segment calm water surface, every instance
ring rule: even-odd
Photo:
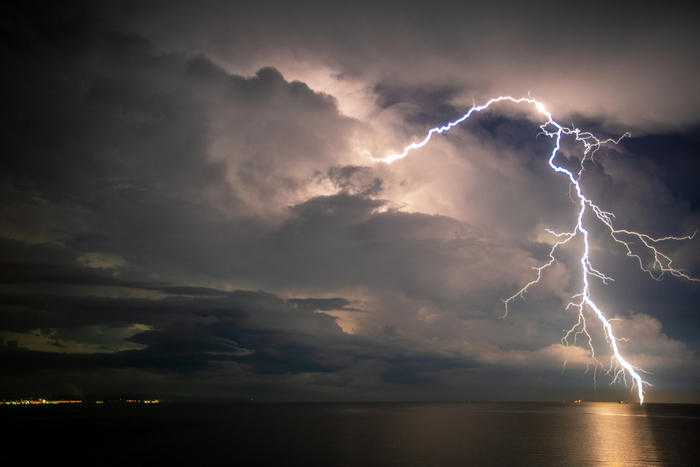
[[[543,403],[259,404],[163,404],[156,406],[1,407],[0,417],[9,434],[4,437],[0,460],[13,462],[5,465],[36,465],[40,462],[67,462],[72,465],[241,465],[398,466],[678,466],[700,465],[700,406],[647,404],[585,403],[581,406]]]

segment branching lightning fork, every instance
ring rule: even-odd
[[[568,178],[571,189],[576,196],[573,200],[578,207],[576,224],[570,232],[559,233],[548,230],[557,240],[550,249],[547,262],[534,268],[537,276],[504,301],[505,309],[504,317],[508,315],[510,305],[516,298],[521,297],[533,286],[539,283],[545,270],[556,262],[555,252],[576,237],[582,238],[584,247],[579,260],[582,273],[581,291],[572,297],[566,308],[578,310],[578,320],[563,336],[562,343],[566,345],[572,336],[585,335],[593,359],[597,362],[592,340],[587,328],[585,310],[589,310],[600,322],[612,354],[609,372],[614,371],[613,382],[630,376],[640,404],[644,402],[644,386],[650,384],[643,380],[638,372],[644,372],[630,363],[621,355],[618,345],[619,338],[615,336],[610,320],[591,297],[589,278],[594,277],[606,283],[614,280],[592,266],[590,258],[589,231],[584,224],[584,217],[588,207],[607,228],[613,240],[626,248],[627,255],[636,259],[641,269],[658,281],[666,273],[679,278],[700,282],[700,280],[672,266],[672,259],[659,250],[659,243],[671,240],[691,240],[695,234],[684,236],[668,236],[656,238],[643,233],[622,229],[616,229],[613,225],[614,214],[601,209],[584,195],[580,184],[585,162],[592,159],[599,148],[605,144],[617,144],[630,134],[626,133],[618,139],[600,139],[593,134],[575,127],[566,127],[555,121],[542,103],[530,97],[499,96],[488,100],[485,104],[473,106],[461,117],[442,126],[431,128],[422,140],[408,145],[400,153],[383,158],[372,158],[378,162],[390,163],[404,158],[412,151],[426,145],[434,135],[447,132],[467,120],[476,112],[480,112],[500,102],[532,105],[547,120],[539,126],[541,133],[555,141],[547,162],[553,171],[564,175]],[[579,169],[573,172],[555,163],[563,136],[571,136],[584,147]],[[639,241],[653,258],[651,265],[645,265],[641,256],[632,250],[633,240]]]

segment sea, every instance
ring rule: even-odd
[[[163,403],[155,405],[122,404],[0,407],[0,422],[3,426],[0,460],[6,466],[30,465],[151,466],[163,465],[220,466],[524,466],[700,466],[700,405],[592,403],[570,404],[562,403],[210,403]]]

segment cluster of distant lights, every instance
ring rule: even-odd
[[[402,152],[382,158],[371,158],[377,162],[391,163],[404,158],[412,151],[424,147],[434,135],[447,132],[469,118],[473,113],[482,111],[499,102],[533,105],[540,114],[547,118],[539,127],[541,134],[554,140],[554,146],[548,158],[548,164],[553,171],[566,176],[576,196],[576,203],[579,207],[576,224],[567,232],[546,231],[557,239],[550,250],[546,262],[534,268],[537,276],[504,301],[505,310],[504,317],[508,315],[510,305],[518,298],[523,298],[529,288],[540,282],[544,271],[556,262],[555,252],[576,237],[582,238],[584,247],[579,261],[583,277],[580,292],[572,296],[565,309],[578,311],[578,320],[562,337],[562,344],[567,345],[581,335],[585,335],[592,359],[599,366],[591,336],[588,331],[584,310],[590,310],[600,322],[612,354],[607,372],[613,374],[611,385],[619,380],[627,381],[627,376],[631,377],[632,390],[636,388],[639,404],[644,402],[644,386],[652,386],[641,378],[640,371],[623,357],[618,347],[618,341],[622,339],[615,336],[611,322],[591,297],[589,278],[595,278],[606,284],[614,280],[593,266],[590,257],[589,232],[583,222],[587,207],[608,230],[611,237],[616,243],[625,247],[628,256],[636,259],[641,269],[657,281],[666,273],[687,280],[700,281],[672,265],[672,259],[659,249],[659,242],[689,240],[695,235],[654,237],[646,234],[614,227],[613,222],[615,215],[600,208],[584,195],[580,183],[586,161],[591,161],[596,151],[604,144],[617,144],[630,134],[626,133],[618,139],[600,139],[590,132],[574,127],[565,127],[554,120],[544,104],[531,97],[500,96],[491,99],[484,104],[472,106],[465,114],[456,120],[430,129],[422,140],[413,142],[403,148]],[[573,172],[553,162],[559,152],[562,136],[573,136],[583,149],[578,170]],[[653,257],[653,261],[646,264],[641,255],[634,252],[632,246],[635,240],[645,248],[647,253]]]
[[[79,400],[58,400],[36,399],[21,399],[17,400],[6,400],[1,402],[2,404],[7,405],[47,405],[70,404],[81,404],[85,401]]]
[[[38,399],[26,399],[8,400],[0,401],[0,404],[5,405],[13,405],[15,406],[20,405],[24,406],[29,405],[70,405],[92,403],[100,405],[106,402],[103,400],[96,400],[91,402],[87,402],[82,400],[70,400],[66,399],[54,400],[40,398]],[[132,404],[157,404],[161,402],[156,399],[127,399],[116,401],[116,402]],[[110,403],[114,401],[106,401]]]

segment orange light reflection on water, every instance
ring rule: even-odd
[[[658,466],[660,461],[655,441],[645,408],[637,404],[602,403],[585,403],[583,413],[584,427],[580,440],[583,449],[590,451],[590,460],[603,465],[626,466]]]

